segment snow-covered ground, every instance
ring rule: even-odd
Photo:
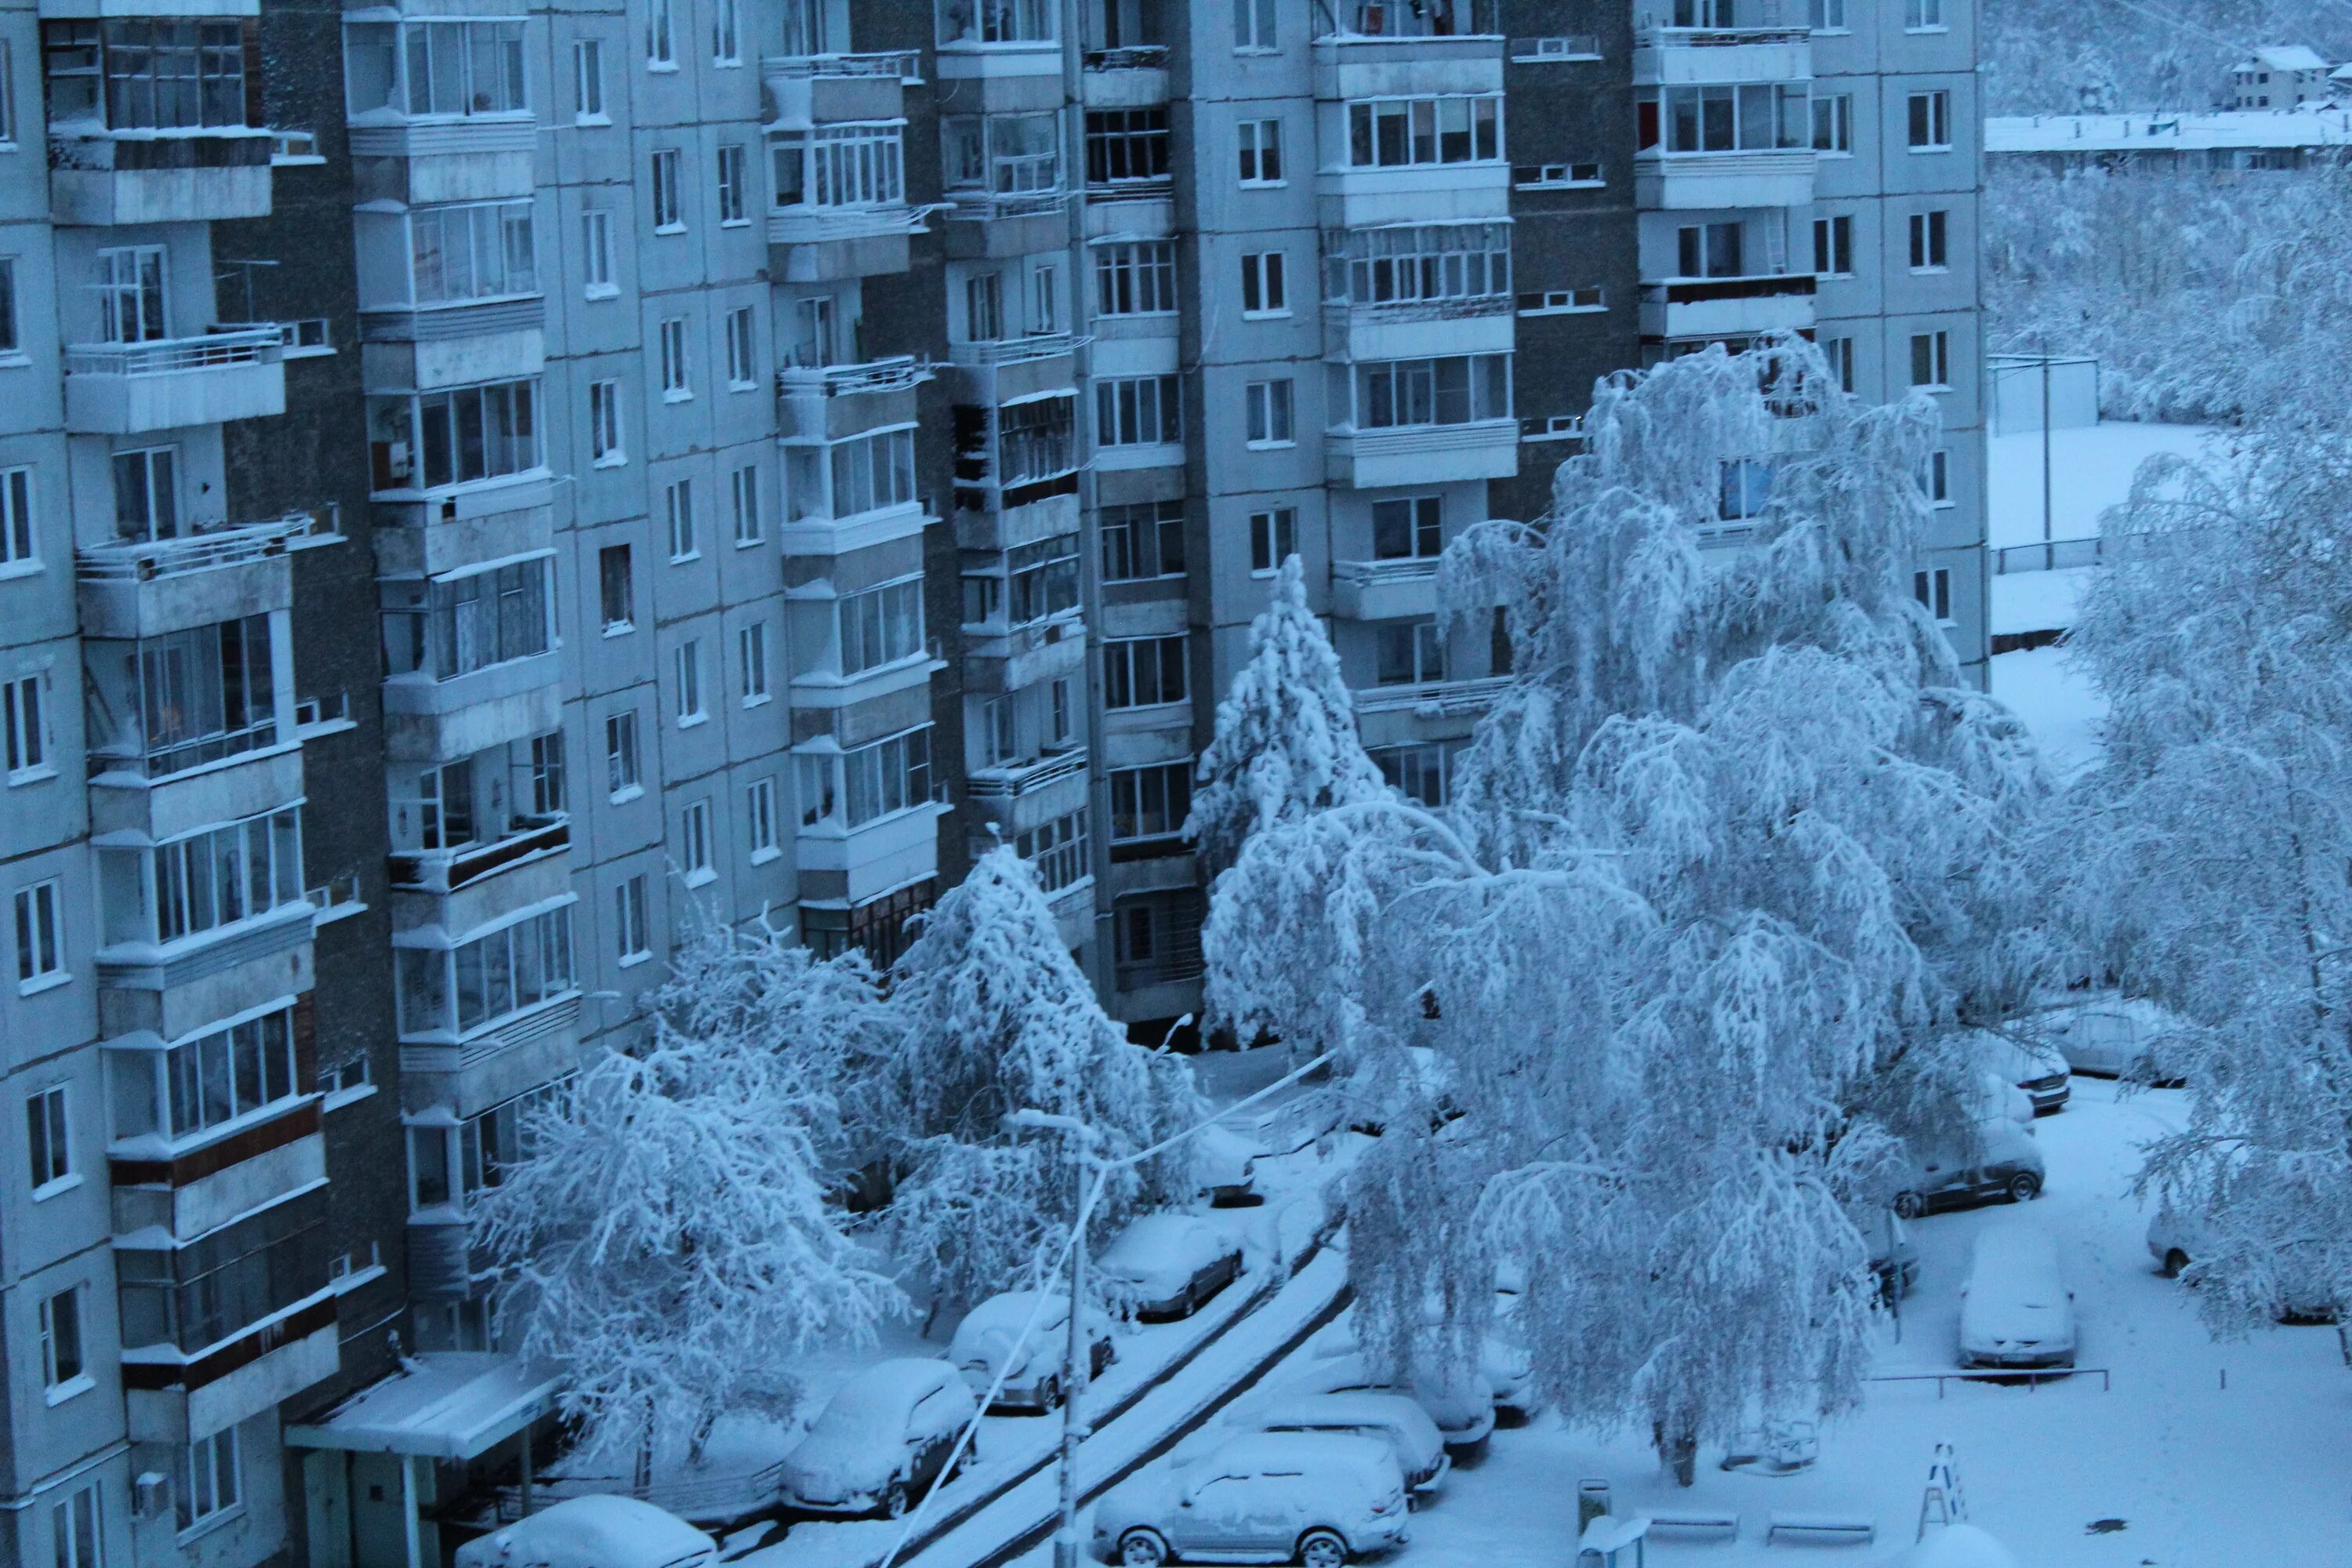
[[[2044,535],[2043,437],[2038,432],[1988,437],[1988,517],[1990,543],[1995,548],[2055,540],[2088,539],[2098,535],[2101,513],[2127,498],[2135,473],[2148,457],[2169,454],[2199,458],[2210,453],[2213,426],[2105,421],[2095,426],[2053,429],[2049,437],[2049,530]]]
[[[2077,1299],[2084,1373],[2035,1390],[1980,1383],[1874,1382],[1862,1412],[1823,1432],[1818,1466],[1783,1479],[1720,1472],[1705,1454],[1696,1487],[1683,1492],[1660,1478],[1653,1455],[1635,1434],[1601,1442],[1547,1417],[1524,1429],[1497,1432],[1486,1464],[1454,1475],[1435,1504],[1415,1517],[1413,1541],[1397,1562],[1432,1568],[1568,1562],[1580,1479],[1606,1479],[1620,1514],[1656,1508],[1732,1508],[1743,1520],[1737,1542],[1658,1540],[1650,1550],[1653,1563],[1871,1564],[1912,1542],[1934,1446],[1954,1444],[1969,1519],[2002,1540],[2029,1568],[2186,1568],[2252,1562],[2303,1565],[2352,1563],[2352,1487],[2340,1437],[2352,1417],[2352,1383],[2330,1329],[2279,1327],[2221,1344],[2208,1336],[2183,1286],[2158,1276],[2144,1246],[2147,1213],[2128,1192],[2143,1141],[2181,1121],[2180,1096],[2161,1090],[2120,1097],[2111,1083],[2077,1079],[2071,1107],[2037,1123],[2050,1183],[2041,1201],[1927,1217],[1913,1226],[1921,1275],[1897,1331],[1890,1325],[1874,1371],[1883,1377],[1952,1370],[1960,1286],[1973,1237],[1987,1226],[2029,1225],[2051,1234]],[[1773,1510],[1848,1514],[1875,1522],[1875,1548],[1764,1546],[1765,1517]],[[1048,1547],[1021,1558],[1024,1568],[1043,1568]]]
[[[1996,655],[1991,659],[1991,693],[2012,710],[2042,748],[2055,773],[2063,779],[2096,763],[2099,753],[2099,725],[2105,715],[2105,705],[2078,658],[2062,645]]]

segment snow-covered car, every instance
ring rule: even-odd
[[[652,1504],[627,1497],[595,1495],[566,1499],[460,1546],[454,1555],[455,1568],[709,1568],[717,1562],[718,1543],[709,1535]]]
[[[2146,1070],[2147,1080],[2159,1087],[2175,1087],[2182,1081],[2176,1072],[2168,1072],[2160,1058],[2152,1058],[2153,1042],[2171,1025],[2171,1016],[2151,1001],[2110,995],[2052,1013],[2043,1022],[2055,1048],[2074,1073],[2115,1079]]]
[[[1451,1461],[1435,1424],[1419,1404],[1402,1394],[1360,1392],[1279,1397],[1251,1412],[1240,1424],[1259,1431],[1339,1434],[1372,1437],[1387,1443],[1397,1460],[1412,1501],[1436,1489],[1451,1468]]]
[[[2279,1321],[2302,1324],[2336,1322],[2341,1311],[2315,1261],[2296,1256],[2296,1249],[2289,1247],[2278,1258],[2280,1300],[2275,1310]],[[2195,1215],[2185,1215],[2167,1205],[2150,1222],[2147,1234],[2147,1246],[2165,1278],[2179,1278],[2198,1257],[2209,1254],[2212,1246],[2206,1225]]]
[[[2073,1292],[2066,1288],[2059,1269],[2054,1245],[2045,1231],[2020,1225],[2006,1225],[1981,1231],[1973,1243],[1969,1273],[1962,1288],[1958,1345],[1958,1363],[1964,1367],[2073,1367],[2076,1361],[2076,1331]]]
[[[976,1412],[975,1394],[948,1363],[936,1359],[894,1358],[864,1369],[835,1392],[804,1438],[782,1461],[780,1481],[783,1503],[791,1511],[824,1515],[874,1514],[897,1519],[941,1477],[955,1443]]]
[[[949,1359],[975,1395],[984,1398],[1001,1369],[1006,1373],[992,1407],[1045,1412],[1060,1405],[1068,1316],[1066,1297],[1058,1292],[1005,1292],[980,1303],[961,1321],[951,1342]],[[1099,1375],[1114,1358],[1111,1320],[1098,1310],[1088,1308],[1081,1320],[1090,1358],[1090,1376]],[[1019,1339],[1033,1312],[1038,1316],[1025,1343]]]
[[[1350,1435],[1283,1433],[1240,1436],[1187,1465],[1152,1467],[1112,1489],[1096,1505],[1092,1537],[1097,1556],[1129,1568],[1153,1568],[1169,1562],[1299,1563],[1305,1568],[1341,1568],[1351,1560],[1401,1544],[1408,1538],[1408,1508],[1402,1473],[1387,1443]]]
[[[1370,1392],[1403,1394],[1412,1399],[1430,1415],[1455,1465],[1471,1465],[1483,1458],[1496,1422],[1492,1389],[1481,1373],[1465,1387],[1397,1384],[1374,1373],[1360,1352],[1350,1350],[1335,1355],[1311,1357],[1307,1370],[1285,1389],[1292,1394]]]
[[[2071,1071],[2063,1056],[2050,1048],[1995,1037],[1990,1050],[1990,1060],[2002,1078],[2028,1096],[2034,1116],[2053,1114],[2063,1110],[2071,1096]]]
[[[2027,1131],[1999,1122],[1988,1122],[1977,1128],[1979,1148],[1972,1152],[1934,1147],[1912,1148],[1908,1167],[1892,1204],[1896,1216],[1908,1220],[1936,1210],[1975,1205],[1998,1200],[2023,1203],[2040,1195],[2044,1183],[2044,1166],[2040,1149]]]
[[[1185,1318],[1238,1278],[1244,1262],[1241,1243],[1215,1224],[1196,1215],[1158,1214],[1137,1218],[1101,1255],[1096,1265],[1107,1289],[1140,1320]]]
[[[1262,1149],[1256,1142],[1225,1126],[1212,1123],[1196,1141],[1196,1168],[1201,1192],[1217,1208],[1254,1206],[1265,1201],[1255,1184],[1255,1161]]]
[[[2021,1126],[2029,1126],[2037,1119],[2032,1099],[2025,1090],[2012,1083],[1998,1069],[1985,1068],[1977,1075],[1975,1091],[1969,1103],[1971,1118],[1979,1122],[2010,1121]]]
[[[1340,1088],[1349,1110],[1347,1125],[1350,1131],[1374,1137],[1382,1135],[1394,1100],[1404,1095],[1416,1096],[1425,1106],[1430,1128],[1433,1132],[1459,1120],[1465,1112],[1452,1097],[1453,1066],[1431,1047],[1405,1046],[1401,1058],[1366,1062]],[[1400,1074],[1410,1074],[1410,1084],[1396,1081]]]

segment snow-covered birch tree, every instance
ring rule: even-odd
[[[1359,740],[1352,697],[1320,622],[1308,606],[1300,559],[1294,554],[1284,562],[1275,580],[1268,607],[1255,619],[1250,633],[1251,656],[1218,705],[1213,740],[1202,755],[1186,836],[1196,843],[1204,864],[1215,869],[1229,866],[1247,836],[1328,807],[1381,796],[1387,787]]]
[[[499,1268],[502,1313],[520,1314],[521,1353],[564,1368],[563,1409],[587,1424],[592,1442],[635,1449],[642,1473],[656,1447],[683,1436],[691,1459],[718,1415],[739,1405],[787,1405],[797,1397],[796,1356],[822,1341],[868,1338],[880,1317],[903,1310],[904,1297],[847,1232],[847,1215],[829,1198],[846,1171],[854,1143],[842,1114],[884,1054],[886,1019],[871,969],[858,954],[819,962],[764,927],[737,932],[711,923],[678,951],[669,980],[649,994],[650,1039],[639,1052],[605,1054],[522,1119],[522,1157],[497,1171],[471,1209],[472,1232]]]
[[[2049,789],[2034,752],[2007,712],[1963,685],[1943,637],[1909,593],[1927,510],[1916,477],[1935,434],[1927,401],[1869,409],[1843,395],[1811,346],[1792,342],[1732,358],[1716,351],[1602,383],[1587,422],[1591,449],[1563,466],[1543,523],[1474,529],[1449,551],[1441,590],[1462,616],[1505,606],[1515,679],[1477,731],[1446,821],[1394,799],[1336,807],[1255,836],[1215,892],[1206,939],[1211,1006],[1237,1029],[1318,1038],[1396,1097],[1386,1134],[1352,1179],[1350,1260],[1376,1346],[1425,1376],[1460,1373],[1496,1249],[1515,1253],[1528,1275],[1520,1314],[1542,1383],[1584,1423],[1643,1422],[1685,1480],[1695,1448],[1762,1417],[1838,1411],[1856,1397],[1870,1308],[1866,1249],[1851,1219],[1896,1132],[1946,1131],[1967,1121],[1968,1027],[2023,1004],[2042,969],[2029,866],[2011,827]],[[1423,1226],[1470,1204],[1479,1224]],[[1436,1300],[1446,1331],[1415,1331]]]
[[[1068,1232],[1078,1201],[1061,1133],[1008,1128],[1004,1118],[1024,1109],[1078,1119],[1097,1130],[1099,1155],[1115,1160],[1137,1153],[1205,1115],[1181,1060],[1133,1045],[1102,1009],[1090,984],[1066,948],[1031,868],[1009,846],[992,849],[929,913],[890,977],[896,1049],[887,1081],[902,1115],[896,1156],[899,1174],[887,1225],[895,1255],[931,1289],[935,1307],[962,1305],[1007,1288]],[[1182,1145],[1121,1173],[1107,1188],[1094,1222],[1106,1231],[1139,1208],[1191,1195],[1192,1153]]]

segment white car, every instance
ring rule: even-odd
[[[2029,1098],[2033,1116],[2053,1114],[2063,1109],[2071,1096],[2071,1071],[2065,1057],[2052,1049],[1991,1036],[1988,1058],[2005,1081],[2013,1085]]]
[[[455,1568],[710,1568],[717,1561],[717,1543],[710,1536],[650,1503],[626,1497],[597,1495],[567,1499],[460,1546],[455,1554]]]
[[[1238,1278],[1244,1258],[1239,1241],[1211,1221],[1197,1215],[1157,1213],[1135,1220],[1102,1254],[1095,1264],[1108,1290],[1139,1319],[1185,1318]]]
[[[1987,1229],[1975,1237],[1969,1277],[1963,1287],[1958,1338],[1958,1363],[1964,1367],[2073,1367],[2075,1363],[2077,1343],[2074,1298],[2060,1274],[2054,1247],[2045,1231],[2012,1225]]]
[[[2074,1072],[2116,1079],[2147,1068],[2149,1081],[2161,1088],[2178,1085],[2179,1074],[2168,1071],[2159,1060],[2150,1059],[2155,1040],[2174,1025],[2170,1015],[2150,1001],[2108,995],[2051,1014],[2046,1022],[2056,1048]]]
[[[1095,1507],[1093,1539],[1096,1555],[1127,1568],[1153,1568],[1169,1562],[1298,1563],[1307,1568],[1339,1568],[1355,1558],[1402,1544],[1408,1537],[1408,1509],[1402,1478],[1388,1444],[1362,1436],[1284,1433],[1240,1436],[1187,1465],[1152,1467],[1111,1489]]]
[[[1259,1431],[1352,1435],[1375,1438],[1390,1445],[1412,1500],[1435,1490],[1452,1468],[1436,1424],[1415,1401],[1401,1394],[1362,1392],[1280,1397],[1251,1412],[1242,1424]]]
[[[974,1394],[984,1399],[999,1371],[1006,1373],[996,1394],[993,1407],[1045,1412],[1060,1405],[1068,1318],[1066,1297],[1060,1292],[1018,1291],[1000,1294],[979,1304],[961,1321],[951,1342],[949,1358]],[[1098,1310],[1087,1308],[1081,1320],[1090,1358],[1089,1376],[1098,1376],[1114,1359],[1111,1320]],[[1034,1311],[1037,1314],[1035,1325],[1015,1356],[1014,1346]]]
[[[946,1362],[936,1359],[894,1358],[864,1369],[835,1392],[804,1438],[781,1461],[780,1483],[784,1502],[792,1511],[822,1515],[877,1514],[895,1519],[940,1479],[957,1439],[976,1413],[975,1394]]]
[[[1211,1124],[1196,1141],[1196,1169],[1201,1190],[1216,1208],[1253,1206],[1265,1202],[1255,1184],[1255,1161],[1262,1151],[1256,1141],[1219,1124]]]
[[[1290,1394],[1370,1393],[1398,1394],[1412,1398],[1428,1414],[1440,1431],[1444,1444],[1456,1464],[1475,1464],[1484,1454],[1496,1422],[1492,1387],[1481,1373],[1466,1387],[1446,1387],[1396,1384],[1374,1373],[1359,1352],[1350,1351],[1311,1358],[1307,1371],[1285,1388]]]
[[[2279,1321],[2295,1324],[2336,1322],[2341,1315],[2321,1271],[2309,1258],[2307,1250],[2289,1247],[2278,1256],[2280,1298],[2273,1310]],[[2212,1244],[2203,1220],[2166,1206],[2150,1222],[2147,1234],[2147,1246],[2164,1278],[2179,1278],[2198,1257],[2210,1255]]]

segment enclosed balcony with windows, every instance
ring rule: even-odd
[[[1058,75],[1061,68],[1060,24],[1065,0],[933,0],[940,73],[946,79],[988,80],[998,78]]]
[[[926,632],[923,606],[923,578],[915,545],[908,542],[889,555],[902,570],[882,580],[845,591],[799,589],[791,594],[788,621],[793,663],[793,696],[796,707],[835,708],[926,684],[937,663],[937,650]]]
[[[846,900],[857,904],[936,873],[938,816],[944,808],[945,785],[933,781],[930,726],[923,725],[845,749],[830,735],[795,746],[795,785],[800,811],[797,858],[802,872],[835,873],[846,881]]]
[[[909,423],[819,444],[788,443],[783,448],[787,548],[823,554],[919,534],[928,520],[916,488],[915,427]]]
[[[488,928],[422,927],[394,934],[394,973],[402,1068],[412,1105],[438,1105],[464,1117],[560,1076],[573,1068],[580,990],[573,967],[572,895],[568,890],[542,903],[508,913]]]
[[[373,204],[354,215],[364,378],[373,386],[422,390],[484,380],[487,373],[520,377],[536,374],[543,363],[543,286],[539,261],[533,200],[520,199],[411,207]]]
[[[1634,82],[1645,86],[1684,83],[1761,83],[1807,80],[1811,76],[1810,21],[1805,0],[1642,0],[1635,17]]]
[[[1083,809],[1087,791],[1083,679],[1074,676],[1021,688],[967,704],[966,780],[969,797],[1007,833],[1019,832]]]
[[[1065,387],[1003,405],[957,405],[953,407],[956,447],[955,478],[960,541],[967,533],[961,513],[999,513],[1002,528],[1027,533],[1009,513],[1077,493],[1076,474],[1083,461],[1076,426],[1076,393]],[[1038,534],[1059,525],[1061,513],[1067,510],[1071,530],[1076,525],[1074,500],[1038,516]]]
[[[1663,342],[1747,339],[1769,331],[1801,331],[1814,325],[1817,279],[1853,271],[1851,219],[1839,218],[1815,223],[1812,255],[1796,255],[1790,216],[1783,208],[1650,214],[1643,217],[1640,253],[1643,284],[1640,326],[1645,341]]]
[[[769,236],[772,247],[880,238],[902,239],[922,229],[922,213],[908,205],[902,118],[888,119],[796,127],[772,125],[767,132],[772,178]],[[903,271],[904,261],[866,267],[865,271]]]
[[[387,774],[392,853],[389,871],[394,891],[450,895],[513,868],[560,858],[571,843],[563,735],[557,730],[445,763],[419,765],[394,764]]]
[[[1327,469],[1331,480],[1360,488],[1508,477],[1517,471],[1518,425],[1512,413],[1510,354],[1488,353],[1327,365],[1331,426],[1327,437]]]
[[[45,21],[40,25],[50,150],[50,202],[57,222],[69,224],[136,224],[221,220],[267,216],[270,210],[272,132],[262,124],[258,21],[252,16],[136,16]]]
[[[344,29],[345,96],[351,150],[362,198],[423,205],[498,195],[522,197],[532,190],[537,135],[526,68],[529,23],[520,16],[352,22]]]
[[[1351,95],[1318,106],[1322,163],[1317,180],[1326,227],[1353,229],[1407,223],[1506,219],[1509,215],[1511,170],[1507,160],[1506,111],[1497,60],[1493,83],[1406,93],[1384,75]]]
[[[291,651],[285,614],[255,614],[153,637],[132,639],[87,638],[84,645],[89,769],[93,781],[122,774],[132,784],[163,780],[292,742]]]
[[[951,254],[1000,256],[1026,254],[1054,247],[1067,239],[1062,218],[1070,194],[1057,113],[1013,113],[948,114],[940,117],[942,185],[958,226],[950,235]],[[979,234],[959,232],[964,224],[990,226]]]
[[[444,390],[372,395],[367,403],[372,483],[378,500],[422,500],[430,493],[540,475],[544,468],[539,416],[540,381],[534,376]]]
[[[1635,202],[1644,209],[1793,207],[1811,203],[1816,163],[1810,85],[1801,82],[1682,85],[1642,89],[1636,92]]]
[[[1326,232],[1325,353],[1333,360],[1374,360],[1438,353],[1509,352],[1514,341],[1510,225],[1507,221],[1445,224],[1402,224]]]
[[[761,58],[766,121],[772,125],[807,126],[842,121],[897,120],[903,114],[903,86],[920,85],[921,55],[919,50],[858,51],[855,49],[853,19],[848,0],[784,0],[782,52]]]
[[[489,563],[429,577],[380,580],[386,671],[384,696],[389,755],[403,761],[447,762],[556,729],[561,676],[553,624],[552,550],[541,550],[518,561]]]
[[[1083,659],[1086,637],[1079,595],[1079,535],[1071,532],[1032,541],[996,553],[964,553],[961,578],[966,687],[975,692],[1006,693],[1072,675]]]
[[[1083,0],[1081,22],[1084,104],[1090,110],[1165,105],[1169,100],[1169,29],[1162,0]]]
[[[106,842],[97,849],[102,910],[100,963],[103,967],[160,963],[196,947],[218,943],[309,911],[304,888],[299,806],[290,805],[148,847]],[[307,941],[306,923],[298,934]]]

